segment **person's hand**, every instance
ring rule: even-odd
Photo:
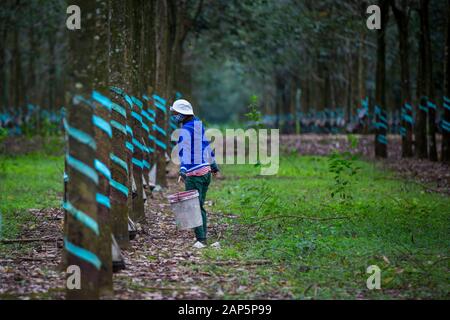
[[[221,176],[220,171],[216,163],[214,162],[210,165],[211,169],[211,172],[214,178],[220,179],[222,178],[222,174]]]
[[[186,175],[183,173],[179,173],[178,182],[178,183],[182,182],[184,183],[186,179]]]

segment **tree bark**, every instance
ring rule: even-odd
[[[21,49],[19,40],[21,31],[19,27],[13,28],[13,33],[12,37],[13,45],[11,61],[10,68],[10,95],[13,106],[15,108],[22,111],[22,115],[26,113],[26,106],[24,102],[23,91],[24,87],[23,83],[22,70]],[[20,0],[16,1],[16,6],[20,6]]]
[[[433,77],[433,60],[432,56],[430,32],[429,17],[429,0],[426,0],[422,8],[421,23],[424,40],[425,52],[425,73],[426,81],[425,79],[426,95],[428,98],[427,104],[428,112],[428,145],[429,149],[428,154],[430,161],[437,161],[436,130],[436,125],[435,121],[436,115],[436,108],[434,88]]]
[[[166,126],[167,108],[166,104],[167,100],[167,69],[168,55],[167,51],[168,45],[168,9],[167,0],[160,0],[155,3],[155,61],[155,91],[153,96],[155,105],[156,119],[154,135],[155,139],[155,152],[157,168],[156,183],[164,187],[167,187],[166,172],[166,160],[165,156],[167,149],[167,134],[165,134],[164,129]]]
[[[28,36],[30,45],[30,49],[33,54],[29,54],[28,70],[27,79],[26,84],[27,82],[27,98],[30,103],[36,104],[36,67],[35,62],[38,58],[37,41],[36,34],[34,29],[32,25],[28,30]],[[39,118],[38,121],[37,128],[39,133]]]
[[[48,91],[48,109],[54,112],[55,108],[55,99],[56,77],[56,69],[55,62],[56,58],[55,47],[55,35],[51,33],[48,36],[48,45],[49,49],[48,62],[49,66],[48,73],[48,85],[47,83]]]
[[[143,171],[143,155],[144,149],[142,143],[142,119],[141,112],[143,105],[139,98],[143,92],[143,79],[140,73],[144,71],[141,69],[142,61],[141,44],[142,36],[142,25],[143,27],[142,16],[143,7],[141,1],[133,0],[131,4],[131,10],[130,15],[132,16],[130,28],[132,35],[131,55],[132,59],[130,63],[132,67],[131,89],[130,93],[132,100],[130,123],[133,133],[132,137],[133,150],[131,162],[133,182],[136,188],[132,195],[132,208],[130,216],[133,221],[141,222],[145,221],[143,194],[142,169]]]
[[[0,110],[4,111],[8,108],[9,104],[8,90],[7,81],[7,70],[6,72],[7,65],[6,60],[5,47],[7,40],[7,31],[6,26],[2,26],[0,44],[0,96],[1,94],[0,103]]]
[[[102,262],[99,278],[99,290],[101,294],[110,296],[113,292],[112,271],[111,213],[110,210],[110,170],[109,172],[110,164],[111,142],[112,133],[110,123],[110,103],[107,97],[108,93],[109,57],[109,48],[108,44],[109,38],[108,22],[109,18],[109,0],[100,0],[96,2],[96,31],[94,51],[93,72],[94,81],[93,86],[94,91],[92,96],[95,107],[95,133],[97,148],[95,165],[99,178],[99,182],[97,192],[97,203],[98,219],[100,226],[99,258]]]
[[[87,136],[80,140],[76,132],[72,134],[68,130],[68,155],[66,159],[68,166],[67,200],[65,206],[67,213],[67,232],[64,239],[68,265],[75,265],[79,267],[81,272],[81,289],[77,290],[67,288],[65,296],[69,299],[97,299],[99,295],[98,287],[99,273],[102,264],[99,258],[99,226],[97,216],[96,194],[98,177],[94,169],[95,148],[94,131],[92,124],[92,106],[88,99],[90,95],[90,89],[92,85],[91,62],[91,56],[93,48],[92,34],[95,29],[95,2],[87,0],[80,0],[75,3],[82,8],[83,28],[69,34],[71,61],[71,73],[73,86],[71,90],[71,101],[67,101],[69,126],[83,132]]]
[[[125,10],[125,3],[122,1],[110,1],[109,30],[110,36],[109,53],[110,65],[109,82],[111,89],[111,99],[113,103],[111,114],[112,137],[111,170],[111,186],[110,191],[112,230],[116,240],[121,248],[127,248],[129,244],[128,223],[128,208],[127,201],[129,193],[129,183],[127,159],[127,152],[124,147],[127,140],[126,125],[126,103],[124,99],[123,88],[126,88],[125,69],[126,22],[124,14]]]
[[[413,120],[410,81],[409,52],[409,14],[408,12],[409,8],[407,0],[402,0],[401,4],[401,8],[397,7],[394,0],[391,0],[391,3],[397,25],[399,37],[399,55],[401,70],[401,88],[403,104],[402,107],[402,117],[401,122],[402,126],[401,130],[402,140],[402,157],[408,158],[413,156],[412,142],[413,126]]]
[[[428,75],[427,66],[428,68],[427,61],[426,39],[427,29],[426,25],[428,20],[428,8],[429,0],[420,0],[420,22],[419,45],[419,63],[417,79],[417,98],[419,102],[419,105],[417,113],[415,138],[416,146],[416,154],[418,158],[423,159],[429,158],[428,157],[427,128],[428,99],[427,96],[427,73]]]
[[[388,127],[387,116],[385,111],[386,105],[386,37],[387,25],[389,17],[389,6],[388,0],[381,0],[380,4],[382,25],[380,30],[377,31],[377,58],[376,81],[375,113],[376,117],[375,153],[376,157],[387,158],[387,131]]]
[[[446,24],[446,38],[444,58],[444,104],[443,102],[444,112],[442,122],[442,153],[441,158],[442,162],[446,163],[450,163],[450,0],[447,1]]]
[[[148,159],[150,168],[155,165],[156,161],[155,154],[155,144],[153,126],[155,123],[155,109],[154,102],[152,98],[155,82],[155,61],[156,53],[155,38],[156,30],[154,26],[155,20],[145,18],[146,17],[155,17],[155,3],[152,1],[145,1],[144,5],[144,25],[145,45],[143,67],[144,67],[146,79],[144,84],[146,92],[145,99],[144,108],[147,116],[146,119],[149,130],[146,139],[147,147],[149,148]],[[147,180],[150,176],[146,175]],[[147,175],[151,171],[148,170]]]

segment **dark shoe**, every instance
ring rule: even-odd
[[[120,271],[120,270],[124,270],[126,268],[125,264],[123,260],[119,260],[121,261],[112,261],[113,274],[114,273],[116,273]]]

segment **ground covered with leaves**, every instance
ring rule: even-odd
[[[220,241],[220,248],[193,249],[193,232],[177,230],[166,198],[167,194],[182,190],[173,175],[169,180],[169,190],[154,193],[146,208],[147,222],[139,226],[139,233],[129,249],[123,252],[127,268],[114,275],[114,299],[380,299],[449,299],[449,232],[450,202],[448,196],[402,178],[377,163],[362,161],[344,152],[323,156],[303,156],[293,152],[281,157],[280,169],[277,176],[259,176],[259,166],[244,165],[222,166],[224,179],[213,181],[207,199],[207,209],[209,213],[209,243]],[[1,157],[0,210],[2,217],[0,252],[0,299],[64,299],[64,274],[58,266],[62,249],[62,228],[63,214],[60,208],[62,185],[63,158],[41,154],[34,154],[17,157]],[[375,264],[381,269],[381,290],[368,290],[366,268]],[[28,239],[28,241],[5,241],[5,239]]]

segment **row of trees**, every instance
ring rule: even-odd
[[[51,111],[61,107],[64,102],[64,81],[65,77],[64,68],[67,43],[64,39],[65,12],[66,6],[64,1],[40,1],[6,0],[2,2],[0,12],[0,112],[4,112],[9,109],[21,109],[25,112],[28,103],[42,106]]]
[[[177,89],[193,99],[203,116],[212,121],[227,121],[235,114],[244,114],[249,92],[258,94],[265,114],[276,116],[276,126],[287,133],[295,129],[281,115],[291,115],[298,124],[298,115],[317,110],[344,108],[347,124],[365,99],[370,101],[370,114],[376,119],[377,155],[385,156],[385,124],[390,121],[382,115],[387,111],[403,111],[403,155],[435,160],[440,150],[444,161],[448,161],[449,121],[448,108],[444,108],[444,97],[448,95],[448,44],[448,0],[380,0],[376,2],[382,9],[382,30],[368,30],[366,10],[372,1],[295,0],[279,1],[198,0],[194,1],[167,0],[163,1],[124,1],[120,18],[129,30],[110,28],[110,37],[121,39],[126,50],[109,56],[108,85],[124,83],[123,88],[128,92],[155,92],[169,100]],[[64,104],[65,93],[70,84],[69,67],[72,61],[66,59],[69,48],[65,23],[67,3],[63,0],[41,1],[6,0],[2,3],[0,25],[0,110],[25,108],[28,102],[52,110]],[[437,129],[443,132],[441,149],[435,138]],[[100,32],[109,24],[99,24],[94,32]]]
[[[229,106],[244,114],[244,102],[241,108],[236,108],[236,102],[247,101],[244,90],[252,90],[261,97],[264,113],[278,116],[276,126],[286,133],[291,132],[296,127],[284,122],[282,116],[289,114],[294,116],[316,110],[344,108],[347,124],[360,107],[362,100],[369,99],[370,113],[376,119],[377,155],[382,157],[386,155],[384,125],[390,121],[384,117],[386,111],[401,111],[415,121],[404,121],[402,132],[404,136],[403,154],[406,158],[415,154],[421,158],[437,159],[436,126],[436,114],[442,114],[440,120],[449,121],[448,113],[444,113],[444,95],[448,96],[444,64],[448,61],[446,38],[448,34],[449,1],[433,0],[419,0],[339,1],[325,0],[321,1],[303,0],[275,1],[258,0],[254,1],[216,1],[209,3],[202,12],[196,26],[197,37],[191,37],[185,62],[192,71],[194,85],[201,86],[202,110],[212,121],[229,120],[227,115],[207,111],[213,110],[213,106]],[[381,8],[382,30],[368,30],[366,23],[369,16],[365,10],[375,3]],[[443,128],[442,160],[448,161],[448,131]],[[224,78],[211,81],[211,70],[225,69]],[[239,83],[233,86],[233,78]]]
[[[84,90],[98,89],[102,94],[110,86],[116,86],[137,96],[157,94],[169,102],[175,96],[175,92],[182,91],[188,81],[187,77],[183,76],[182,61],[183,44],[202,8],[202,0],[191,1],[181,0],[146,1],[142,0],[116,1],[91,1],[96,7],[106,7],[107,12],[101,21],[96,14],[95,24],[89,25],[91,13],[84,9],[87,3],[62,0],[40,1],[4,0],[0,9],[0,112],[19,111],[25,116],[29,104],[36,105],[45,110],[57,111],[67,103],[68,94],[74,86],[74,75],[82,76]],[[78,5],[81,10],[81,30],[67,30],[66,19],[70,16],[66,11],[69,5]],[[87,39],[95,38],[90,47],[79,41],[72,46],[70,42],[74,35],[83,33],[89,28]],[[167,113],[162,113],[159,117],[159,127],[167,129]],[[83,66],[76,62],[83,56]],[[167,136],[161,135],[161,139],[167,140]],[[81,66],[88,71],[80,71]],[[161,175],[165,170],[158,170]],[[159,166],[164,167],[163,160]],[[159,179],[164,180],[162,174]]]
[[[165,153],[169,151],[169,135],[168,104],[175,98],[182,43],[188,29],[186,24],[189,8],[186,1],[80,0],[72,3],[81,9],[81,29],[68,32],[68,62],[66,66],[67,114],[65,129],[67,140],[66,169],[68,177],[64,206],[66,210],[65,229],[65,250],[63,265],[75,265],[81,268],[81,290],[67,290],[68,298],[97,298],[112,291],[111,233],[123,250],[129,246],[129,216],[135,222],[145,222],[144,205],[144,180],[148,184],[150,166],[157,165],[156,183],[165,186]]]
[[[433,55],[430,27],[430,0],[421,0],[417,2],[409,1],[380,0],[380,6],[382,14],[382,29],[378,31],[377,44],[377,59],[375,104],[382,109],[387,109],[386,92],[386,36],[390,10],[392,9],[398,30],[399,58],[401,79],[400,83],[401,91],[400,95],[401,101],[403,128],[402,153],[403,157],[412,157],[414,153],[421,159],[428,158],[433,161],[438,161],[438,156],[436,138],[437,125],[436,120],[436,114],[440,105],[444,109],[442,122],[443,135],[441,157],[444,162],[450,162],[450,132],[444,124],[450,120],[448,110],[445,106],[444,100],[448,97],[448,83],[450,75],[446,70],[449,62],[448,50],[450,45],[448,38],[450,31],[450,0],[442,11],[446,14],[446,32],[447,38],[443,46],[439,46],[442,51],[439,56],[445,57],[436,63],[432,63],[436,55]],[[417,66],[416,77],[416,91],[414,100],[411,86],[411,72],[409,62],[411,58],[409,31],[411,23],[411,13],[415,9],[418,13],[419,21]],[[387,157],[387,143],[380,138],[386,136],[386,130],[378,120],[376,136],[376,147],[375,152],[377,156]],[[416,106],[416,120],[414,125],[412,109],[412,105]],[[434,72],[434,66],[445,72]],[[438,78],[441,82],[436,82],[434,78]]]

